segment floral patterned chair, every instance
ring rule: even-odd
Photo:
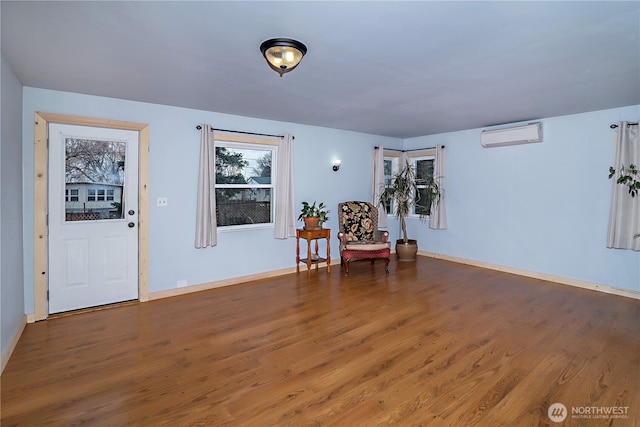
[[[389,273],[388,267],[390,258],[390,244],[387,240],[389,232],[378,230],[378,211],[373,204],[361,201],[350,201],[338,204],[339,219],[338,217],[341,263],[345,268],[347,276],[349,272],[349,261],[356,259],[371,259],[372,265],[377,258],[385,259],[385,273]]]

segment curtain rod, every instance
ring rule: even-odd
[[[426,150],[433,149],[437,148],[437,146],[423,148],[415,149],[404,150],[394,149],[376,146],[373,147],[376,149],[382,148],[383,150],[394,151],[398,151],[403,153],[405,152],[418,151],[422,151]],[[444,145],[440,146],[444,149],[445,147]]]
[[[259,133],[249,132],[234,130],[215,128],[212,127],[211,130],[214,131],[228,132],[245,134],[249,135],[264,136],[282,138],[284,138],[284,135],[278,135]],[[195,129],[200,130],[202,129],[202,125],[197,125]],[[291,139],[295,139],[294,135]]]
[[[610,127],[612,129],[618,128],[619,127],[618,124],[611,124]],[[638,123],[627,123],[627,127],[634,125],[638,125]]]

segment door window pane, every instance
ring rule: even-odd
[[[125,165],[126,143],[122,141],[112,141],[74,138],[68,137],[65,141],[65,221],[74,221],[117,219],[123,218],[124,202]]]

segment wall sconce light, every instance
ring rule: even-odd
[[[341,160],[337,159],[336,159],[334,160],[333,161],[333,171],[338,171],[341,165]]]

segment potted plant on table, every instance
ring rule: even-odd
[[[303,200],[301,212],[297,220],[303,220],[305,224],[304,228],[308,230],[318,229],[322,229],[322,224],[329,219],[328,214],[330,212],[326,207],[323,202],[316,206],[315,200],[312,205]]]
[[[402,239],[398,239],[396,243],[396,253],[399,261],[415,261],[418,249],[417,240],[408,239],[405,218],[413,212],[417,213],[422,221],[430,214],[431,206],[440,198],[440,188],[434,177],[418,178],[414,167],[408,163],[392,176],[391,182],[380,195],[378,202],[386,206],[388,202],[392,202],[393,214],[400,219],[402,232]]]

